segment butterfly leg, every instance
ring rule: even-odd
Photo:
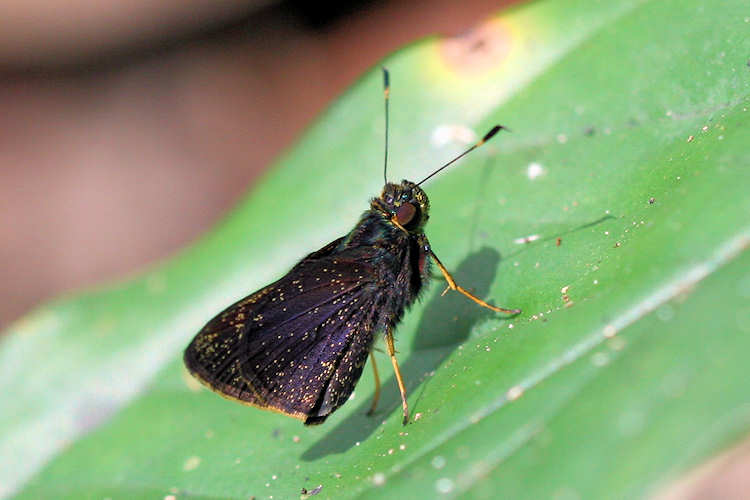
[[[403,417],[403,425],[407,425],[409,418],[408,409],[408,405],[406,397],[406,390],[397,360],[395,356],[395,350],[392,330],[388,327],[386,331],[385,339],[388,353],[391,358],[402,401]]]
[[[370,358],[373,370],[375,386],[375,390],[372,403],[370,408],[367,414],[368,416],[373,415],[377,407],[380,395],[380,380],[375,358],[375,357],[372,351],[370,353]]]
[[[435,254],[430,248],[429,253],[433,259],[446,280],[448,284],[447,288],[442,294],[444,295],[449,290],[456,290],[479,305],[495,311],[510,314],[518,314],[522,311],[519,309],[509,309],[493,306],[475,296],[456,283],[454,279]]]

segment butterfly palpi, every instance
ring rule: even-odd
[[[459,286],[434,253],[423,230],[429,216],[429,199],[419,185],[488,140],[505,127],[495,126],[476,144],[417,183],[405,180],[398,184],[388,182],[384,169],[385,185],[380,196],[372,199],[368,209],[349,233],[305,257],[280,279],[230,306],[207,323],[195,337],[184,353],[184,361],[188,369],[199,381],[226,398],[300,419],[307,425],[319,424],[348,400],[370,355],[376,387],[370,413],[375,411],[380,391],[380,383],[372,348],[377,335],[383,334],[401,395],[404,425],[409,419],[406,390],[396,357],[393,333],[405,310],[415,302],[430,278],[431,263],[435,264],[447,282],[446,291],[455,290],[482,306],[497,312],[519,314],[520,310],[494,307]],[[387,167],[389,75],[384,68],[385,120],[386,126],[385,163]]]

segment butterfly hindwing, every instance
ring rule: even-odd
[[[375,269],[356,255],[333,252],[336,241],[305,258],[281,279],[232,305],[209,322],[199,333],[185,351],[185,362],[191,372],[206,385],[223,396],[248,404],[274,410],[313,423],[320,423],[333,411],[346,401],[360,376],[371,346],[377,319],[373,314],[374,306],[380,296]]]

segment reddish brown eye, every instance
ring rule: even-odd
[[[396,221],[402,226],[407,226],[413,219],[417,211],[416,207],[412,204],[407,202],[408,203],[404,203],[398,207],[396,215]]]

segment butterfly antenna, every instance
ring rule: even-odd
[[[382,69],[383,73],[384,93],[385,117],[385,138],[384,161],[384,183],[387,184],[387,173],[388,151],[388,140],[389,118],[389,105],[390,83],[389,72],[384,66]]]
[[[499,125],[495,125],[491,130],[484,135],[482,139],[465,151],[436,170],[429,175],[416,185],[420,185],[441,171],[446,168],[472,151],[482,145],[494,136],[498,131],[503,130],[510,131],[506,127]]]

